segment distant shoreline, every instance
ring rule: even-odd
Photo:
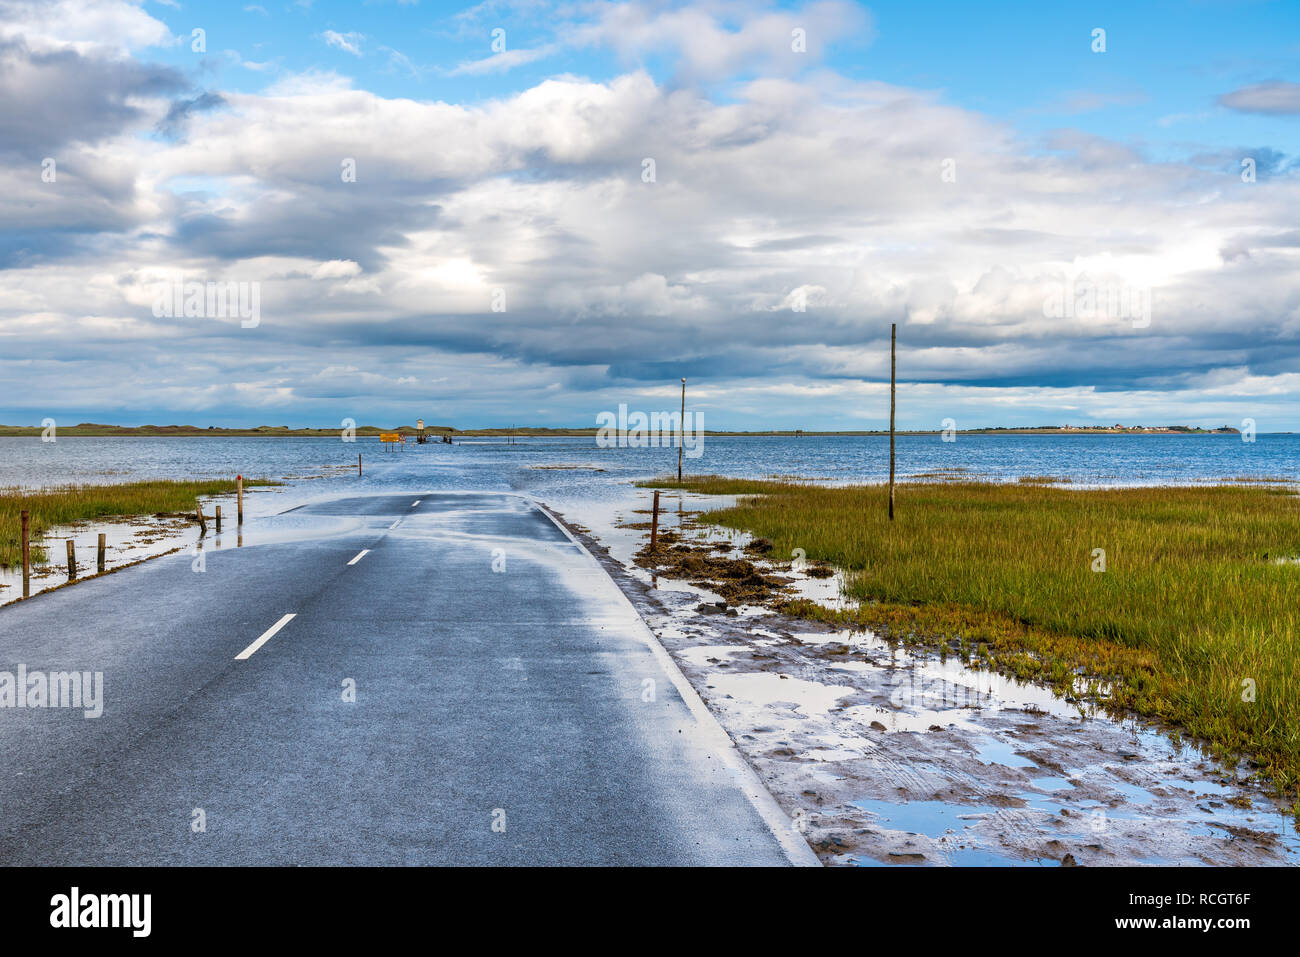
[[[292,429],[285,427],[230,428],[183,426],[118,426],[84,423],[76,426],[56,427],[56,436],[77,437],[339,437],[341,429]],[[1241,430],[1227,426],[1211,429],[1186,426],[1082,427],[1054,427],[996,427],[946,431],[953,435],[1239,435]],[[440,438],[445,435],[455,438],[520,437],[595,437],[599,430],[595,428],[485,428],[460,430],[447,425],[424,428],[425,436]],[[889,430],[775,430],[753,431],[706,430],[698,434],[717,437],[789,437],[888,436]],[[409,438],[419,434],[416,428],[408,426],[393,427],[359,426],[353,431],[357,438],[377,438],[384,433],[398,433]],[[44,430],[39,426],[0,426],[0,437],[40,437]],[[945,429],[897,430],[899,436],[945,435]]]

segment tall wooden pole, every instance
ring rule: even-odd
[[[894,521],[895,491],[895,397],[896,375],[896,324],[891,323],[891,381],[890,404],[890,462],[889,485],[889,521]]]
[[[21,541],[23,588],[23,598],[30,597],[30,522],[28,510],[21,510]]]
[[[681,381],[682,385],[681,402],[681,417],[679,420],[679,434],[678,481],[681,484],[683,476],[684,423],[685,407],[685,396],[686,378],[682,377]]]
[[[650,541],[650,551],[653,552],[657,549],[658,527],[660,496],[660,491],[655,489],[653,497],[652,522]]]

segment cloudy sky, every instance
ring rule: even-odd
[[[1300,429],[1300,3],[1246,0],[1128,3],[716,2],[489,0],[476,6],[430,2],[0,1],[0,422],[337,426],[346,416],[365,423],[592,425],[602,409],[672,409],[682,375],[708,428],[878,428],[887,422],[889,324],[898,323],[901,426],[1135,422],[1219,425],[1253,417],[1261,431]],[[259,318],[157,315],[159,290],[180,281],[258,292]]]

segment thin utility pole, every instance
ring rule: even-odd
[[[888,509],[890,522],[894,521],[895,491],[895,398],[896,376],[896,323],[891,323],[891,380],[890,403],[890,462],[889,485],[889,504]]]
[[[682,482],[684,431],[685,399],[686,378],[682,377],[681,381],[682,385],[681,402],[681,417],[679,420],[679,436],[678,483]]]
[[[23,584],[23,598],[30,598],[30,519],[28,510],[22,510],[20,515],[21,523],[21,549]]]

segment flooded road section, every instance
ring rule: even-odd
[[[242,526],[237,523],[237,505],[235,495],[204,497],[202,504],[208,526],[201,530],[194,515],[162,514],[81,522],[52,528],[39,540],[47,554],[47,561],[32,564],[30,586],[31,596],[69,584],[65,542],[73,541],[77,581],[97,575],[98,535],[105,535],[104,572],[110,573],[153,558],[184,551],[200,567],[211,553],[230,548],[304,540],[353,531],[359,526],[357,521],[338,517],[326,522],[315,516],[297,516],[291,511],[277,515],[276,510],[295,500],[278,489],[255,489],[246,490],[245,501],[248,523]],[[0,606],[22,599],[22,567],[8,568],[0,568]],[[223,507],[223,523],[217,532],[215,507]]]
[[[363,530],[356,517],[302,507],[340,495],[472,489],[520,492],[561,514],[623,590],[823,862],[846,865],[1102,865],[1147,864],[1286,865],[1300,862],[1300,840],[1293,817],[1274,804],[1246,767],[1224,768],[1152,727],[1082,710],[1047,691],[971,668],[956,650],[944,658],[882,641],[868,632],[848,632],[782,616],[760,606],[724,606],[716,594],[685,581],[656,577],[633,561],[646,538],[650,493],[631,484],[656,472],[655,463],[582,447],[574,444],[461,444],[368,458],[364,476],[354,476],[340,464],[356,447],[339,445],[331,464],[328,443],[261,443],[258,453],[283,457],[249,466],[236,456],[219,470],[284,476],[286,486],[246,495],[247,521],[240,535],[229,498],[204,500],[205,512],[222,504],[226,526],[202,539],[188,517],[73,528],[81,575],[93,564],[95,533],[108,534],[108,568],[177,548],[212,563],[247,553],[246,546],[353,537]],[[691,528],[691,513],[725,504],[727,499],[667,492],[662,527],[684,538],[727,541],[739,558],[749,537],[716,528]],[[803,596],[828,605],[843,604],[838,577],[814,578],[784,570]],[[54,533],[46,540],[52,559],[32,591],[63,583],[62,544]],[[0,604],[17,597],[21,581],[0,577]],[[76,478],[60,471],[51,481]]]
[[[1120,721],[1058,697],[1052,691],[975,669],[956,651],[945,657],[892,644],[866,631],[837,630],[751,606],[726,607],[714,593],[686,582],[659,578],[632,562],[645,537],[642,525],[650,493],[635,489],[624,502],[571,512],[580,534],[634,603],[824,863],[862,866],[1293,865],[1300,861],[1300,837],[1294,820],[1244,768],[1226,768],[1139,721]],[[738,557],[748,537],[727,530],[691,528],[689,515],[724,499],[668,492],[661,527],[680,530],[684,540],[730,540]],[[795,581],[799,593],[829,603],[840,599],[837,579]]]

